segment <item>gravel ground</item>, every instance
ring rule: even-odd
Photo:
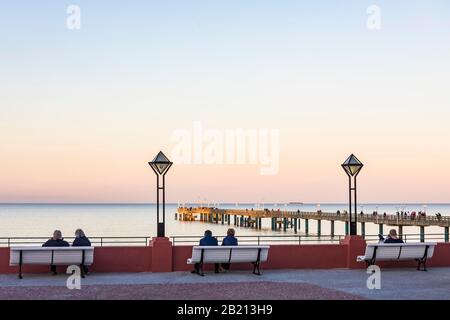
[[[323,300],[338,299],[364,299],[358,296],[305,283],[285,283],[269,281],[265,282],[224,283],[196,284],[156,284],[134,285],[83,285],[80,290],[70,290],[64,287],[46,286],[20,287],[2,287],[0,291],[0,299],[18,299],[22,300],[33,299],[106,299],[110,300],[121,299],[173,299],[188,300],[192,299],[201,300],[207,299],[212,300],[225,300],[232,299],[236,300],[293,299],[319,299]]]

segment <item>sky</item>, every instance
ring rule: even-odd
[[[365,164],[358,178],[359,200],[363,202],[427,203],[450,202],[450,89],[450,3],[444,0],[418,1],[242,1],[81,1],[18,0],[0,3],[0,202],[154,202],[156,177],[147,163],[162,149],[174,164],[166,176],[167,202],[309,202],[347,202],[347,178],[340,165],[352,152]],[[270,174],[262,174],[262,155],[252,160],[221,162],[219,150],[227,150],[223,138],[227,133],[240,130],[272,133],[271,139],[249,142],[244,151],[268,149],[276,167]],[[80,29],[67,29],[68,5],[80,7]],[[380,29],[369,29],[367,8],[373,4],[380,9]],[[196,141],[195,129],[200,125],[204,131]],[[184,159],[176,153],[184,149]],[[201,156],[194,162],[194,154]]]

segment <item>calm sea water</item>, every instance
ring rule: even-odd
[[[60,229],[65,237],[72,237],[75,229],[82,228],[90,236],[105,237],[112,236],[137,237],[156,236],[156,205],[150,204],[0,204],[0,237],[35,237],[50,236],[54,229]],[[215,235],[225,235],[228,226],[196,222],[184,222],[175,220],[174,215],[178,205],[168,204],[166,208],[166,235],[171,236],[189,235],[200,236],[206,228],[212,230]],[[236,228],[237,235],[254,235],[293,234],[293,230],[274,232],[270,230],[270,219],[265,219],[262,230],[256,230],[244,228]],[[398,210],[415,211],[424,210],[423,204],[383,204],[377,206],[380,213],[386,212],[394,214]],[[316,204],[293,205],[275,204],[265,204],[265,208],[272,209],[314,211],[319,208]],[[444,215],[450,215],[450,204],[428,204],[426,210],[428,215],[434,215],[437,211]],[[320,209],[324,212],[333,212],[347,209],[347,204],[321,204]],[[357,209],[369,213],[376,210],[377,204],[364,204]],[[366,234],[376,235],[378,231],[378,225],[366,224]],[[426,227],[426,234],[443,234],[443,228],[435,227]],[[344,234],[345,230],[344,223],[336,221],[335,230],[336,235]],[[330,231],[330,223],[325,221],[322,224],[322,234],[327,235]],[[419,227],[404,227],[404,233],[419,233]],[[310,235],[317,231],[317,225],[315,221],[310,221],[309,228]],[[239,204],[238,208],[255,208],[255,204]],[[236,203],[227,205],[220,205],[220,208],[236,208]],[[301,225],[300,234],[304,231],[304,224]],[[386,226],[385,232],[390,227]]]

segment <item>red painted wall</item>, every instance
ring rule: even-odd
[[[96,247],[94,251],[94,263],[91,269],[96,272],[148,272],[152,271],[152,247]]]
[[[352,252],[346,244],[322,244],[318,245],[271,245],[268,262],[262,263],[262,269],[320,269],[343,268],[348,267],[348,261],[356,257],[348,257],[347,255]],[[94,263],[90,270],[97,272],[152,272],[152,247],[95,247]],[[172,262],[167,271],[191,271],[194,266],[186,264],[186,260],[191,257],[192,246],[176,246],[167,252],[172,251]],[[434,256],[427,263],[428,267],[450,266],[450,243],[439,243],[435,249]],[[9,266],[9,248],[0,248],[0,274],[17,273],[19,268]],[[412,262],[381,262],[379,267],[415,267],[418,263]],[[40,273],[49,272],[49,266],[24,266],[24,273]],[[253,265],[249,264],[234,264],[231,269],[238,270],[250,270]],[[357,268],[365,268],[365,263],[358,263]],[[65,272],[65,268],[61,267],[59,272]],[[206,270],[211,270],[212,266],[208,266]]]
[[[94,251],[94,263],[90,269],[96,272],[148,272],[152,271],[151,247],[96,247]],[[18,267],[9,267],[9,248],[0,248],[0,274],[14,273],[18,273]],[[23,273],[40,273],[49,272],[49,266],[31,266],[23,265]],[[58,272],[64,273],[66,269],[63,265],[62,267],[58,267]]]
[[[341,245],[324,244],[320,245],[272,245],[269,250],[268,261],[262,264],[262,269],[266,269],[313,268],[317,269],[330,268],[342,268],[346,267],[346,246]],[[193,266],[186,263],[187,259],[191,257],[192,250],[192,246],[175,246],[173,249],[173,271],[183,271],[192,270]],[[252,263],[246,263],[244,264],[233,264],[232,269],[237,270],[253,269]],[[206,269],[211,269],[211,266]]]

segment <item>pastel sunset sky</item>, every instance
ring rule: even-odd
[[[260,175],[261,164],[197,164],[175,163],[167,175],[167,197],[169,202],[187,202],[202,199],[212,202],[347,202],[347,178],[340,165],[352,152],[365,164],[359,177],[359,200],[363,202],[429,203],[450,201],[450,3],[445,0],[415,1],[313,1],[284,0],[210,1],[195,0],[157,1],[30,1],[17,0],[0,2],[0,202],[155,202],[155,176],[147,163],[162,149],[170,159],[176,144],[174,132],[193,132],[196,123],[220,133],[238,128],[279,130],[278,171],[272,175]],[[66,27],[67,7],[73,3],[81,8],[81,30],[70,30]],[[368,7],[374,4],[381,8],[381,30],[369,30],[366,25]]]

